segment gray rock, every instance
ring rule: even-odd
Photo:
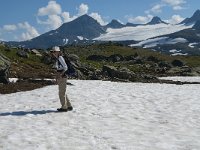
[[[5,55],[0,54],[0,83],[6,84],[9,83],[8,75],[9,73],[10,63],[9,59],[4,56]]]
[[[120,70],[119,71],[116,67],[112,66],[104,65],[102,69],[102,71],[107,73],[109,77],[114,78],[125,79],[129,79],[135,74],[129,70],[126,68],[126,69],[124,68]]]
[[[17,53],[18,56],[21,57],[25,58],[29,58],[29,54],[23,50],[18,50]]]

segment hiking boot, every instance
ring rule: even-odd
[[[73,109],[73,107],[71,106],[67,108],[68,111],[72,111]]]
[[[62,112],[67,112],[68,110],[69,109],[58,108],[57,111]]]

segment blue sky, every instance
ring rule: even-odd
[[[111,21],[112,19],[116,19],[124,23],[130,22],[135,23],[145,23],[151,20],[153,16],[159,16],[164,20],[174,24],[179,22],[183,20],[184,18],[189,17],[198,9],[200,9],[199,0],[133,0],[1,0],[0,11],[1,9],[0,18],[0,40],[11,41],[11,40],[18,41],[27,40],[33,38],[50,30],[58,28],[63,23],[71,21],[76,18],[86,13],[94,18],[104,25]]]

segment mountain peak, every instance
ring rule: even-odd
[[[167,24],[167,23],[161,20],[158,16],[154,16],[150,22],[146,24],[149,25],[153,25],[162,23]]]
[[[180,24],[192,24],[198,21],[199,19],[200,21],[200,10],[198,10],[200,9],[196,10],[194,14],[193,14],[191,18],[187,18],[183,20]]]
[[[198,11],[197,9],[193,15],[193,17],[200,16],[200,10],[198,8]]]
[[[125,26],[126,25],[121,24],[120,22],[115,19],[113,19],[110,23],[105,26],[107,28],[121,28]]]
[[[95,19],[90,16],[86,14],[83,15],[75,19],[74,21],[78,21],[76,20],[81,21],[85,21],[83,22],[87,21],[85,22],[90,21],[97,21]]]

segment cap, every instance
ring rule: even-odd
[[[57,46],[55,46],[52,48],[53,49],[49,51],[53,52],[60,52],[60,48]]]

